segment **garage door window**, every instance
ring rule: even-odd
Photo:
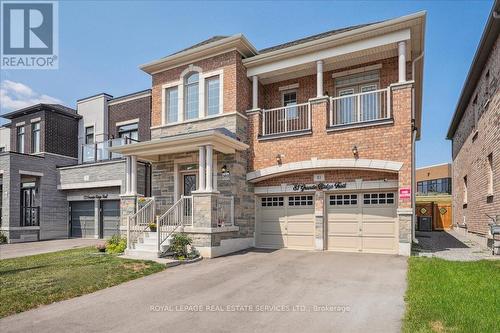
[[[289,206],[312,206],[313,204],[313,196],[290,196],[289,199]]]
[[[284,204],[284,197],[264,197],[261,199],[261,203],[262,207],[274,207],[283,206]]]
[[[350,205],[357,205],[357,194],[341,194],[337,195],[330,195],[329,199],[329,203],[331,206]]]
[[[380,205],[381,204],[394,204],[394,193],[366,193],[368,194],[364,194],[363,201],[364,204]]]

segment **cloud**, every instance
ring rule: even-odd
[[[3,80],[0,84],[0,105],[1,113],[3,113],[20,109],[36,104],[42,103],[53,104],[57,104],[62,103],[62,101],[54,97],[39,93],[35,91],[30,87],[22,83],[8,80]]]

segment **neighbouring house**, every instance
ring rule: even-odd
[[[2,117],[10,120],[10,149],[0,153],[0,175],[2,188],[1,205],[1,225],[0,229],[8,238],[10,242],[16,242],[67,237],[67,215],[66,198],[64,194],[57,190],[58,173],[57,167],[75,164],[77,160],[77,144],[78,122],[80,117],[75,110],[58,104],[38,104],[2,115]],[[1,136],[2,144],[7,137]]]
[[[0,152],[10,151],[10,124],[6,124],[1,126],[0,127]]]
[[[500,24],[499,14],[500,10],[500,1],[496,0],[494,4],[469,71],[447,134],[447,139],[452,140],[452,147],[453,224],[457,229],[486,244],[491,244],[491,235],[489,235],[489,225],[495,218],[500,223],[500,96],[499,88],[500,76],[500,44],[499,40]]]
[[[452,228],[452,216],[451,195],[452,191],[451,162],[442,164],[418,168],[416,170],[416,179],[417,185],[416,202],[417,230],[425,231],[438,230],[447,230]]]
[[[146,251],[161,255],[173,234],[181,231],[191,236],[197,249],[206,257],[213,257],[254,246],[260,248],[283,248],[409,255],[414,230],[415,196],[415,143],[420,136],[425,18],[425,11],[381,22],[339,29],[258,50],[242,34],[213,37],[193,46],[141,66],[142,70],[151,75],[151,139],[108,148],[109,152],[126,156],[126,178],[125,193],[121,195],[122,224],[127,231],[129,252]],[[152,170],[152,197],[143,199],[131,180],[138,178],[137,161],[150,162]],[[156,221],[158,232],[149,232],[147,225]],[[138,201],[147,202],[138,207]]]
[[[76,110],[59,105],[39,104],[1,116],[10,120],[10,137],[5,136],[9,127],[0,128],[0,147],[7,147],[0,155],[0,187],[2,191],[0,202],[2,222],[0,230],[7,236],[9,242],[17,242],[71,237],[106,238],[125,231],[120,221],[120,195],[125,193],[125,183],[133,182],[137,194],[150,197],[151,171],[149,163],[140,161],[136,162],[137,178],[133,180],[127,179],[123,155],[109,152],[108,147],[150,139],[151,91],[146,90],[115,98],[105,93],[78,100]]]

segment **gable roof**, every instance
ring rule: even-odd
[[[478,82],[481,77],[484,67],[488,60],[491,52],[500,33],[500,19],[494,17],[499,15],[500,7],[500,0],[496,0],[493,5],[485,28],[482,35],[480,42],[475,54],[470,68],[463,87],[447,133],[447,139],[452,140],[455,133],[465,112],[475,90]]]
[[[200,42],[183,49],[179,51],[177,51],[166,56],[164,58],[186,51],[208,44],[230,37],[231,36],[227,36],[217,35],[209,38]]]
[[[370,23],[351,26],[332,30],[313,35],[284,43],[259,50],[259,54],[266,53],[296,45],[302,44],[307,42],[316,40],[337,34],[364,27],[378,23],[382,22],[384,21],[374,22]]]
[[[0,116],[7,119],[14,119],[20,116],[29,114],[41,111],[48,111],[53,112],[78,119],[82,117],[73,109],[59,104],[50,104],[40,103],[8,113],[7,113]]]

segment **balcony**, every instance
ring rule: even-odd
[[[264,110],[262,112],[262,137],[269,137],[278,136],[299,133],[311,130],[311,110],[309,102],[288,106]]]
[[[329,122],[329,127],[333,129],[340,127],[347,127],[368,124],[375,122],[391,119],[391,110],[390,89],[382,89],[336,97],[330,97]]]
[[[118,153],[113,153],[109,151],[109,148],[114,147],[121,146],[132,143],[137,141],[127,137],[121,138],[107,140],[102,142],[91,144],[86,144],[81,146],[82,154],[82,163],[92,163],[113,160],[122,158],[122,155]]]

